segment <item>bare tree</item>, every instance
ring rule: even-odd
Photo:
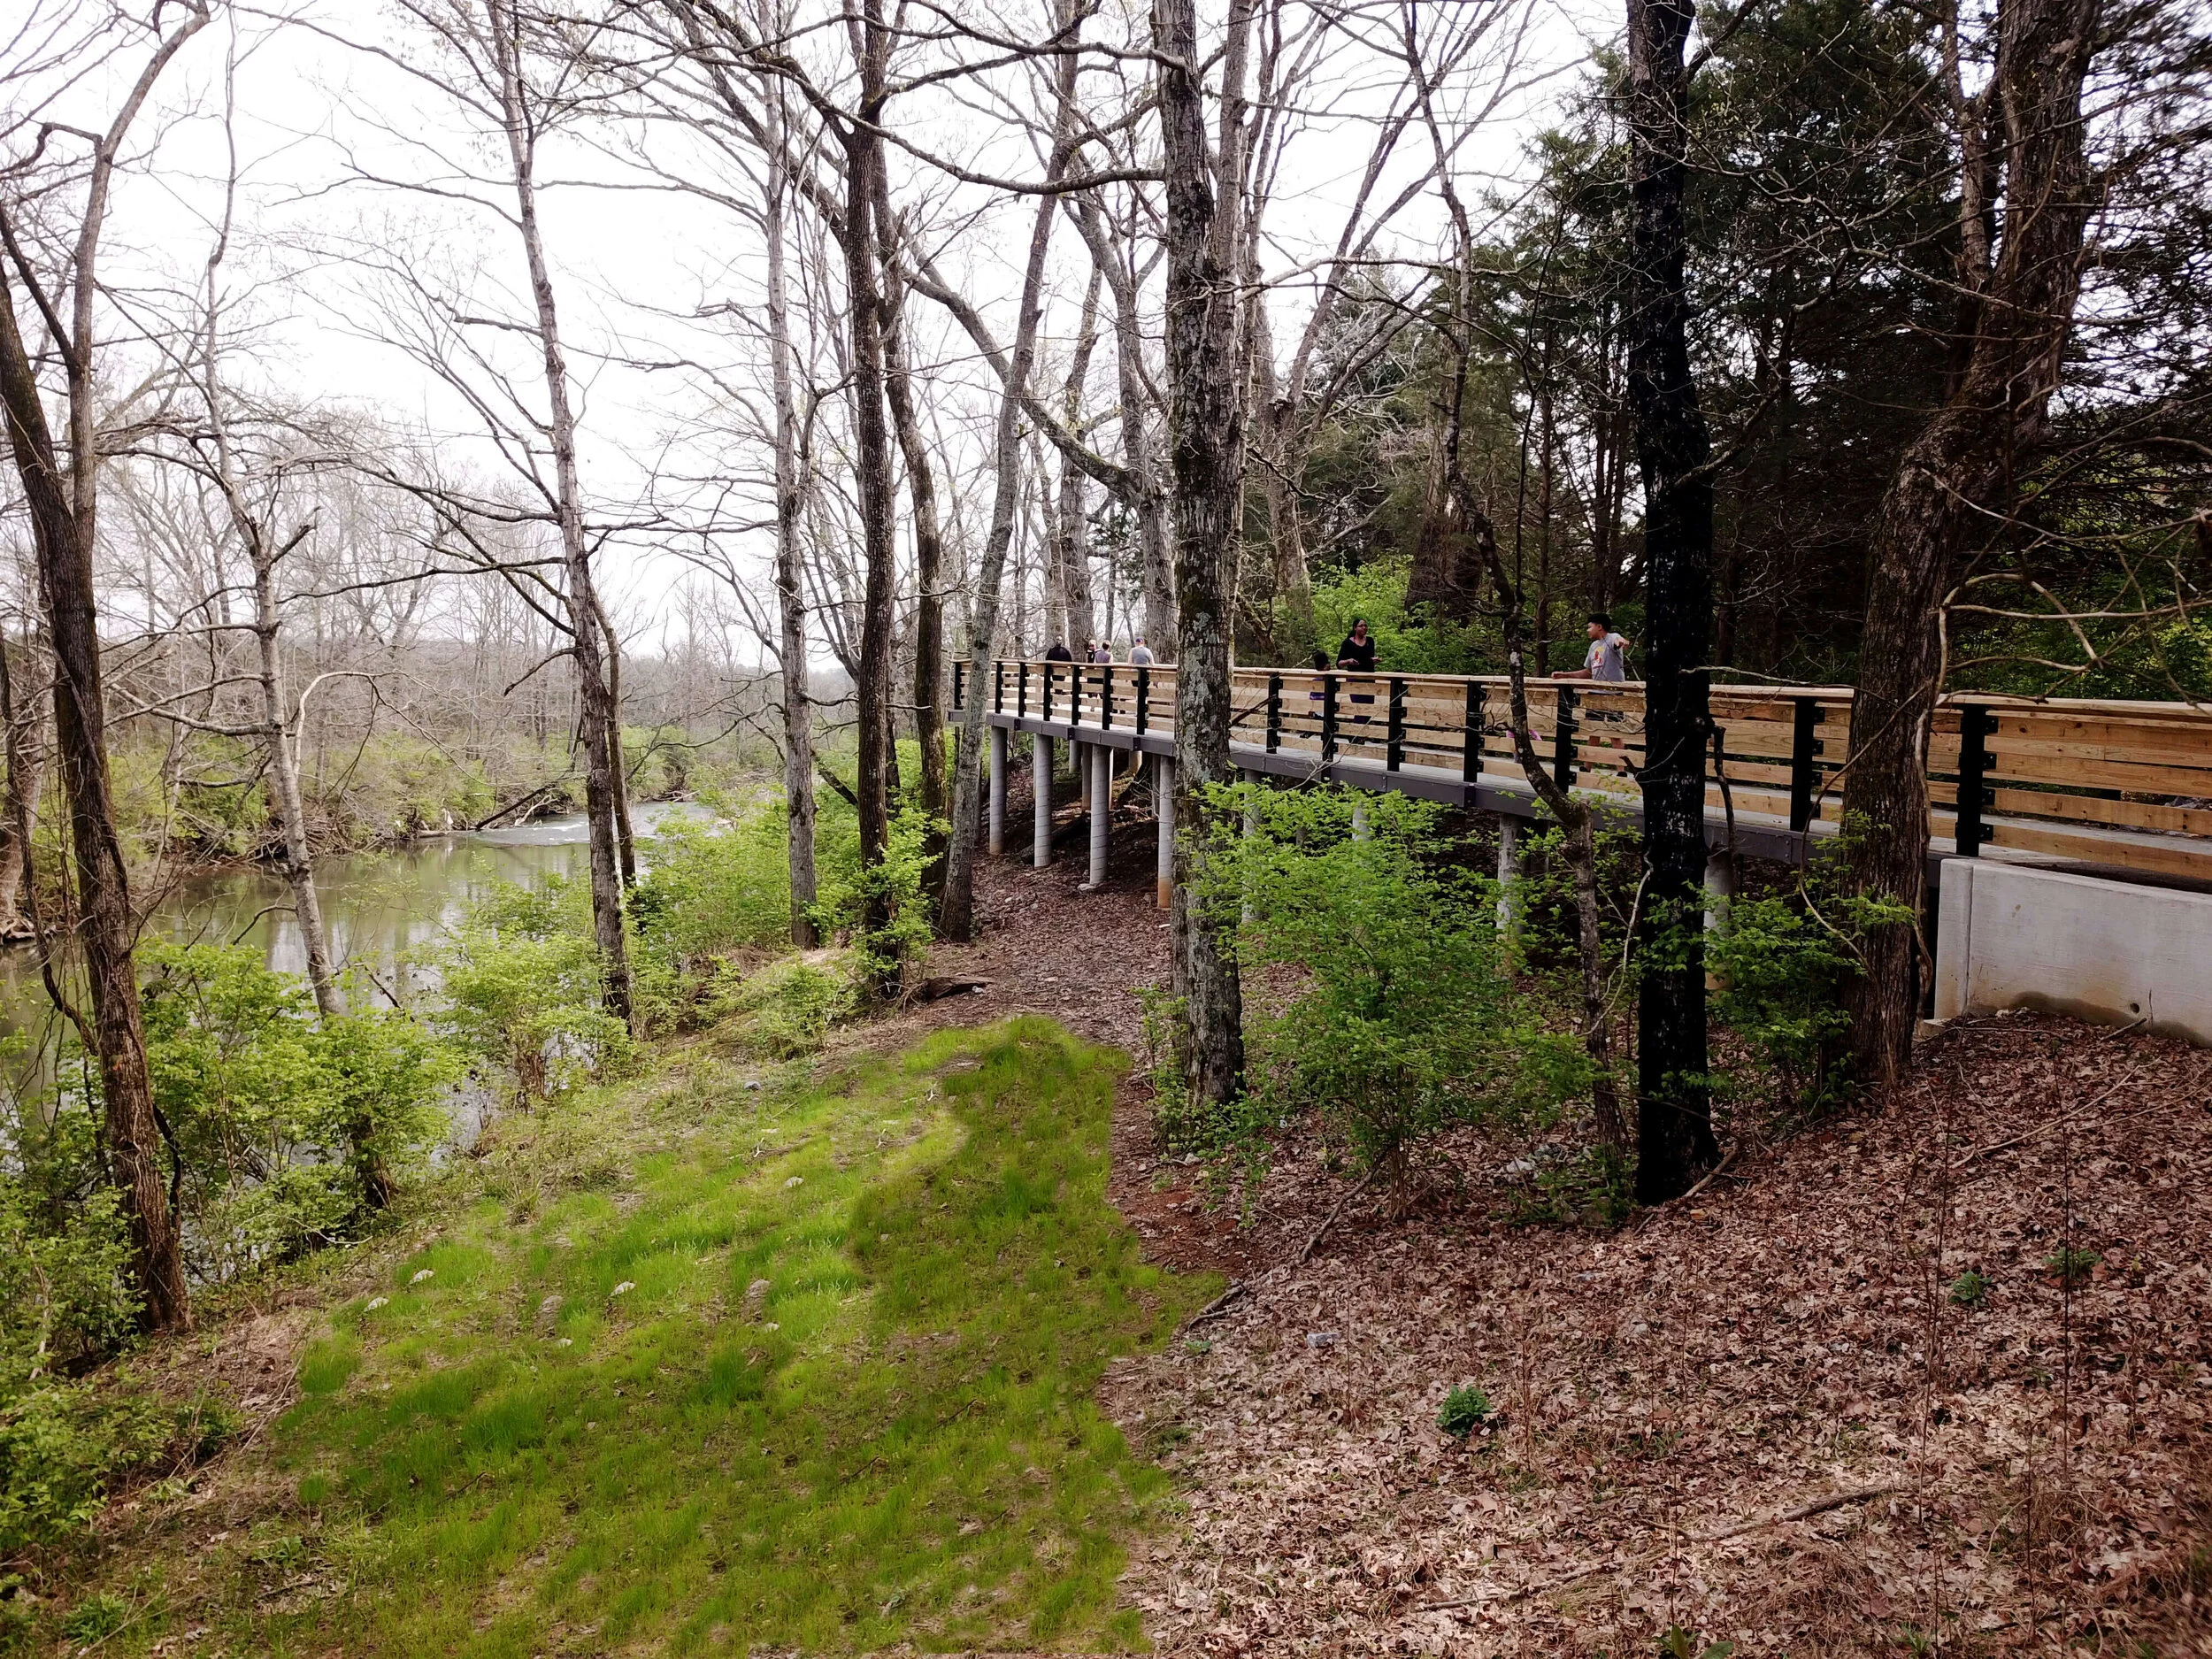
[[[51,142],[73,142],[76,133],[58,124],[38,127],[30,151],[8,170],[19,189],[0,207],[0,236],[10,271],[0,281],[0,401],[33,528],[42,604],[54,661],[53,696],[59,768],[69,810],[81,943],[92,1006],[90,1019],[63,1002],[101,1066],[107,1161],[132,1230],[134,1274],[147,1325],[158,1328],[190,1323],[178,1222],[158,1166],[161,1128],[152,1094],[134,956],[135,926],[108,768],[106,720],[94,576],[103,445],[98,403],[98,258],[119,160],[134,123],[178,54],[211,19],[206,2],[183,8],[165,34],[147,31],[154,42],[104,129],[91,135],[88,159],[64,180],[45,180],[38,209],[65,242],[58,275],[43,275],[20,234],[22,191]],[[53,441],[32,349],[21,331],[12,294],[19,285],[32,301],[62,372],[67,458]],[[81,188],[81,204],[72,215],[60,199],[68,185]]]
[[[1242,96],[1255,0],[1233,0],[1221,56],[1218,156],[1210,155],[1194,0],[1156,0],[1153,13],[1156,86],[1165,180],[1166,349],[1174,507],[1176,599],[1179,622],[1174,814],[1179,826],[1173,911],[1176,988],[1188,1025],[1189,1085],[1200,1100],[1225,1102],[1242,1089],[1241,993],[1233,957],[1217,920],[1193,901],[1192,861],[1202,855],[1210,787],[1230,780],[1233,570],[1244,485],[1243,372],[1239,351]]]

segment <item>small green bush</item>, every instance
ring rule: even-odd
[[[1978,1271],[1970,1270],[1952,1281],[1947,1289],[1947,1298],[1953,1304],[1965,1308],[1978,1307],[1985,1301],[1992,1287],[1989,1280]]]
[[[113,1594],[99,1593],[79,1601],[65,1617],[60,1624],[63,1634],[74,1641],[88,1644],[99,1642],[118,1632],[128,1623],[132,1614],[129,1605]]]
[[[733,1034],[746,1052],[764,1059],[789,1059],[819,1050],[832,1025],[853,1008],[856,994],[845,964],[791,956],[737,981],[716,1001],[732,1018]]]
[[[1491,1406],[1485,1393],[1474,1385],[1463,1385],[1449,1390],[1439,1412],[1438,1425],[1444,1432],[1463,1439],[1490,1414]]]
[[[1706,966],[1721,984],[1711,1002],[1715,1016],[1744,1039],[1779,1082],[1789,1106],[1806,1111],[1829,1110],[1847,1097],[1852,1084],[1842,1061],[1849,1022],[1843,1005],[1844,988],[1863,972],[1861,943],[1871,930],[1886,926],[1912,926],[1911,909],[1897,903],[1845,895],[1835,885],[1839,861],[1832,853],[1809,872],[1796,893],[1783,896],[1740,897],[1725,902],[1726,926],[1703,935]]]
[[[2064,1285],[2071,1286],[2085,1282],[2094,1268],[2101,1264],[2102,1258],[2100,1252],[2084,1248],[2063,1248],[2045,1256],[2042,1263],[2044,1271]]]
[[[1328,1133],[1350,1148],[1362,1170],[1403,1182],[1413,1150],[1445,1129],[1480,1121],[1518,1126],[1548,1120],[1566,1096],[1587,1084],[1586,1058],[1536,994],[1515,978],[1494,921],[1495,886],[1440,826],[1440,810],[1395,794],[1368,797],[1366,835],[1351,833],[1352,798],[1343,791],[1279,791],[1240,787],[1216,791],[1207,817],[1213,828],[1197,876],[1197,894],[1235,938],[1240,964],[1255,973],[1278,968],[1301,976],[1299,988],[1276,1014],[1248,1017],[1248,1084],[1265,1119],[1318,1109]]]
[[[437,958],[447,1002],[439,1018],[456,1041],[481,1063],[503,1070],[514,1084],[516,1103],[525,1108],[543,1102],[585,1077],[619,1069],[634,1053],[627,1026],[603,1008],[603,968],[591,930],[585,889],[550,877],[534,888],[502,885],[472,909]]]

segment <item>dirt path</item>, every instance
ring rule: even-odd
[[[1183,1166],[1158,1159],[1142,1078],[1125,1082],[1118,1102],[1112,1193],[1161,1261],[1224,1270],[1252,1289],[1167,1355],[1118,1368],[1107,1402],[1132,1436],[1162,1452],[1187,1485],[1187,1526],[1133,1566],[1128,1587],[1170,1653],[1646,1653],[1673,1625],[1744,1653],[2047,1651],[2085,1640],[2147,1643],[2130,1651],[2212,1654],[2208,1320],[2212,1315],[2212,1055],[2030,1014],[1972,1023],[1931,1044],[1899,1098],[1765,1146],[1747,1134],[1729,1171],[1700,1196],[1615,1234],[1500,1222],[1516,1195],[1504,1166],[1521,1148],[1469,1141],[1453,1148],[1467,1187],[1397,1225],[1359,1199],[1302,1268],[1286,1264],[1346,1191],[1301,1147],[1286,1149],[1246,1229],[1203,1206]],[[940,953],[932,971],[989,978],[990,989],[909,1017],[966,1022],[1032,1009],[1141,1055],[1138,987],[1166,977],[1165,919],[1153,905],[1149,822],[1116,826],[1108,892],[1079,895],[1079,846],[1047,872],[994,861],[983,876],[984,942]],[[1448,1389],[1479,1386],[1494,1410],[1464,1442],[1436,1426]]]

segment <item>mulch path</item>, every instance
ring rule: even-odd
[[[2167,1040],[2024,1013],[1962,1023],[1926,1046],[1896,1095],[1772,1142],[1739,1124],[1733,1162],[1705,1192],[1617,1232],[1509,1224],[1522,1147],[1466,1137],[1448,1148],[1456,1181],[1395,1220],[1294,1138],[1259,1187],[1244,1225],[1154,1142],[1141,1063],[1117,1096],[1111,1194],[1162,1263],[1222,1271],[1248,1287],[1165,1354],[1118,1365],[1106,1385],[1108,1409],[1178,1473],[1189,1506],[1182,1530],[1133,1563],[1127,1588],[1171,1654],[1649,1653],[1672,1626],[1746,1654],[2105,1651],[2212,1654],[2212,1056]],[[981,942],[937,953],[931,970],[992,982],[895,1021],[970,1023],[1031,1009],[1142,1057],[1139,987],[1167,977],[1167,929],[1154,900],[1151,823],[1133,811],[1114,829],[1107,891],[1081,895],[1083,840],[1070,825],[1053,867],[992,860],[983,872]],[[1463,1441],[1436,1426],[1445,1393],[1463,1382],[1486,1394],[1492,1416]],[[1987,1281],[1979,1300],[1952,1299],[1970,1269]],[[1341,1216],[1302,1266],[1299,1251],[1340,1205]]]

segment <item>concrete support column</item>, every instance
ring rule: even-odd
[[[1727,933],[1731,903],[1737,889],[1735,862],[1725,849],[1710,848],[1703,881],[1707,891],[1704,931],[1710,935]],[[1726,989],[1728,982],[1724,975],[1714,972],[1709,965],[1705,979],[1709,990]]]
[[[1033,787],[1034,811],[1033,866],[1045,868],[1050,863],[1050,842],[1053,810],[1052,799],[1055,739],[1037,734],[1033,739]]]
[[[1366,841],[1371,835],[1365,792],[1362,791],[1354,795],[1352,817],[1352,833],[1355,841]]]
[[[989,730],[989,768],[987,812],[987,850],[992,856],[1002,856],[1004,849],[1008,733],[1004,727],[993,726]]]
[[[1501,932],[1511,932],[1517,920],[1517,885],[1519,878],[1519,856],[1520,824],[1515,818],[1501,818],[1497,872],[1497,879],[1500,888],[1497,907],[1497,925]]]
[[[1175,829],[1174,797],[1175,769],[1173,759],[1164,756],[1153,757],[1157,770],[1155,781],[1157,827],[1157,894],[1159,908],[1164,910],[1171,907],[1173,883],[1173,856]]]
[[[1091,780],[1089,870],[1087,890],[1097,892],[1105,887],[1111,804],[1111,750],[1102,744],[1087,747],[1092,760],[1087,771]]]
[[[1091,802],[1092,757],[1090,746],[1077,739],[1070,738],[1071,768],[1075,776],[1078,792],[1078,807],[1087,811]]]
[[[1709,849],[1703,882],[1707,892],[1704,928],[1709,933],[1727,932],[1730,904],[1736,893],[1735,862],[1725,849]]]

